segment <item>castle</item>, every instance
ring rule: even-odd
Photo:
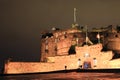
[[[115,43],[117,42],[113,40],[111,44],[111,39],[106,35],[106,31],[105,33],[103,32],[107,30],[105,28],[103,29],[97,30],[95,29],[92,35],[90,31],[89,33],[87,30],[87,28],[82,27],[77,24],[76,23],[76,10],[74,7],[74,23],[72,26],[72,28],[64,30],[60,30],[59,28],[52,28],[52,31],[44,34],[42,34],[41,38],[40,53],[41,55],[40,62],[13,62],[9,60],[5,63],[4,70],[4,74],[17,74],[32,73],[49,72],[53,71],[68,70],[81,68],[82,69],[111,69],[120,68],[120,58],[116,59],[113,59],[114,54],[113,54],[112,50],[120,49],[117,47],[115,47],[119,45]],[[107,46],[110,51],[104,51],[104,46]],[[119,42],[118,36],[116,36],[117,40]],[[98,33],[101,32],[103,33]],[[104,38],[107,37],[109,38]],[[97,35],[97,39],[96,37]]]
[[[103,45],[99,42],[101,36],[100,35],[99,33],[98,38],[95,37],[98,41],[95,45],[88,37],[88,34],[83,28],[79,29],[76,27],[74,27],[69,29],[64,30],[60,30],[55,28],[53,28],[51,32],[43,34],[41,37],[41,55],[40,62],[12,62],[8,60],[5,64],[4,74],[18,74],[29,73],[46,72],[56,71],[63,70],[67,69],[68,70],[80,68],[83,69],[107,69],[120,68],[120,62],[119,64],[120,58],[116,59],[112,59],[114,54],[113,53],[112,51],[102,51],[103,47]]]

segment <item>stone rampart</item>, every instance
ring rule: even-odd
[[[71,55],[57,56],[51,57],[47,57],[47,62],[19,62],[9,62],[5,64],[5,73],[10,74],[28,73],[45,72],[55,71],[69,69],[67,70],[71,69],[75,69],[79,68],[80,64],[82,69],[83,67],[84,69],[85,65],[84,63],[86,62],[90,63],[90,68],[94,69],[109,68],[120,68],[120,63],[119,65],[120,59],[112,60],[111,60],[113,55],[112,52],[112,51],[101,52],[100,49],[101,51],[101,45],[95,45],[97,46],[92,46],[76,47],[76,52],[78,53]],[[95,50],[92,50],[93,49]],[[87,51],[89,52],[86,52]]]
[[[25,73],[29,73],[44,72],[48,72],[52,71],[65,70],[65,66],[67,66],[66,70],[67,69],[74,69],[78,68],[77,61],[77,59],[70,56],[56,56],[55,59],[55,63],[54,61],[50,62],[51,61],[47,62],[43,62],[45,63],[39,62],[10,62],[6,64],[5,65],[5,73],[10,74],[14,74]]]

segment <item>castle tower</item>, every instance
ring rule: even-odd
[[[73,44],[74,42],[74,46],[76,43],[76,45],[80,44],[80,45],[85,41],[85,37],[84,33],[80,32],[78,32],[80,31],[74,28],[70,29],[64,30],[55,30],[51,33],[46,33],[42,35],[41,44],[41,50],[40,48],[41,52],[41,57],[40,61],[45,61],[43,62],[47,61],[47,57],[52,57],[60,55],[62,56],[63,55],[69,55],[69,50],[70,48]]]
[[[54,37],[52,33],[47,33],[42,35],[45,37],[42,37],[41,42],[41,50],[40,48],[41,52],[40,51],[41,56],[40,61],[44,61],[43,62],[47,61],[46,57],[49,57],[57,55],[56,54],[56,44],[54,40]]]

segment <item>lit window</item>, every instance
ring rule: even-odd
[[[55,43],[59,42],[58,41],[58,39],[55,39]]]
[[[55,41],[56,44],[60,39],[61,38],[56,38]]]
[[[45,48],[45,52],[48,53],[48,45],[46,45]]]
[[[90,57],[89,53],[85,53],[84,57]]]
[[[81,61],[81,59],[78,59],[78,67],[81,68],[82,68]]]
[[[93,58],[94,67],[98,66],[97,65],[97,61],[96,58]]]
[[[56,39],[58,37],[58,33],[56,33],[55,35]]]
[[[48,40],[45,40],[45,44],[47,45],[48,44]]]
[[[47,46],[46,44],[45,49],[48,49],[48,45]]]

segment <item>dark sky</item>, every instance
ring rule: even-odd
[[[40,53],[40,35],[41,31],[49,30],[53,27],[66,28],[70,28],[72,23],[73,23],[73,8],[77,8],[77,22],[82,25],[88,25],[89,28],[94,27],[108,26],[109,24],[118,25],[120,24],[120,0],[0,0],[0,58],[1,62],[6,59],[10,57],[13,58],[14,61],[39,61]]]

